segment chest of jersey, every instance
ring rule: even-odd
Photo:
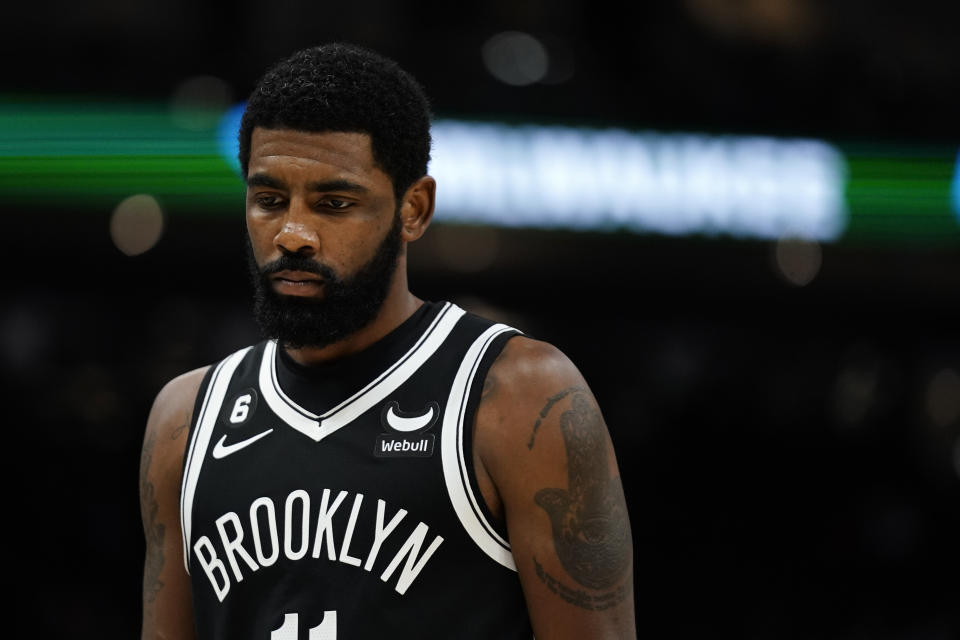
[[[195,613],[201,637],[302,638],[363,638],[388,632],[397,637],[530,637],[508,542],[485,512],[473,481],[468,434],[478,377],[492,346],[512,333],[506,326],[476,324],[450,304],[407,352],[372,375],[367,385],[316,413],[296,401],[277,382],[275,343],[266,342],[233,355],[210,373],[192,430],[185,468],[181,505],[187,563],[193,588]],[[482,611],[465,634],[450,634],[450,625],[461,623],[468,604],[491,598],[502,604]]]

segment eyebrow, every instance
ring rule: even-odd
[[[246,181],[247,187],[260,186],[279,189],[286,189],[285,183],[279,180],[262,173],[258,173],[247,177]]]
[[[306,185],[308,191],[318,192],[337,191],[365,194],[369,192],[368,188],[358,183],[343,179],[333,179],[335,180],[317,181],[311,182]],[[246,183],[248,187],[260,186],[284,190],[288,189],[287,185],[281,180],[272,177],[263,173],[257,173],[247,178]]]

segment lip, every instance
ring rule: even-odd
[[[322,277],[314,273],[302,271],[297,271],[283,270],[271,275],[271,279],[275,280],[283,280],[293,282],[313,282],[322,283],[323,281]]]
[[[324,280],[316,274],[308,272],[296,271],[281,271],[271,275],[271,280],[274,290],[278,293],[286,295],[301,296],[313,296],[319,294],[323,289]]]

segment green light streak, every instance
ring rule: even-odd
[[[955,150],[949,147],[934,149],[916,149],[877,146],[843,149],[847,159],[849,174],[846,191],[846,198],[851,215],[844,241],[855,243],[883,243],[943,245],[960,243],[960,226],[951,212],[951,181],[955,168]]]
[[[193,129],[184,126],[184,120],[161,104],[90,101],[77,103],[61,98],[27,98],[0,96],[0,190],[6,203],[20,209],[45,207],[73,211],[109,210],[126,197],[142,192],[155,196],[169,213],[176,215],[235,215],[243,206],[243,184],[221,153],[215,128]],[[951,209],[951,187],[957,160],[955,147],[921,148],[887,145],[840,145],[848,164],[846,199],[850,216],[848,228],[841,242],[878,244],[960,244],[960,225]],[[216,114],[202,113],[190,122],[216,122]]]
[[[29,207],[66,207],[72,210],[99,210],[112,207],[125,198],[136,193],[147,193],[156,197],[167,210],[174,214],[235,212],[242,206],[243,188],[241,181],[220,153],[215,129],[192,130],[178,124],[178,118],[161,105],[132,103],[72,103],[14,100],[0,104],[0,190],[6,202]],[[217,121],[206,113],[206,121]]]

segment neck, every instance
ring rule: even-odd
[[[386,299],[372,322],[366,326],[341,340],[320,348],[306,346],[297,348],[284,347],[285,352],[298,364],[309,365],[332,361],[364,350],[384,337],[405,321],[423,304],[422,300],[416,297],[408,290],[405,264],[402,260],[396,270]]]

